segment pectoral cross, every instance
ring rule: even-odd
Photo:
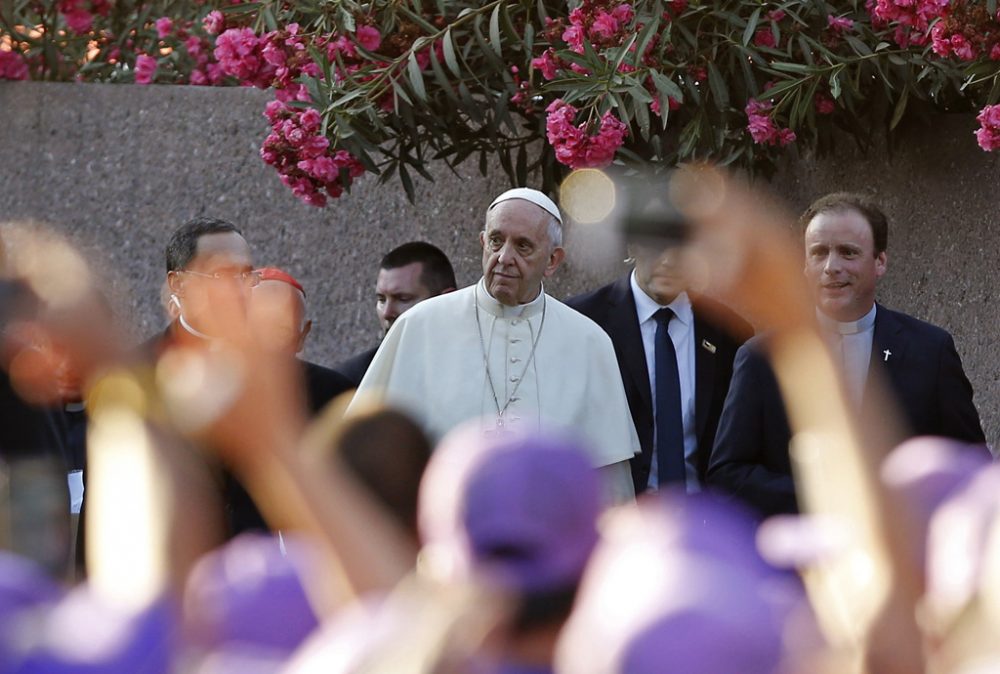
[[[510,430],[505,427],[505,420],[502,412],[497,418],[496,423],[496,427],[492,430],[485,431],[484,435],[487,437],[500,437],[514,434]]]
[[[887,349],[883,351],[884,357],[884,362],[887,362],[889,358],[891,355],[891,350]]]

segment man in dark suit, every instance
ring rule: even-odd
[[[261,281],[252,289],[249,314],[251,326],[266,344],[293,357],[301,353],[313,323],[308,319],[305,290],[299,281],[283,270],[273,267],[265,267],[257,271]],[[302,367],[306,389],[306,400],[311,414],[316,414],[330,401],[342,393],[355,388],[354,384],[338,372],[311,362],[297,358]]]
[[[971,443],[983,443],[985,439],[973,401],[973,390],[965,374],[951,335],[942,329],[875,303],[876,282],[886,271],[887,218],[877,206],[862,196],[838,192],[815,201],[799,220],[804,229],[805,276],[815,295],[818,321],[841,372],[847,396],[859,409],[863,405],[870,376],[878,369],[885,377],[912,435],[940,435]],[[708,474],[709,484],[748,503],[765,516],[798,511],[788,452],[790,436],[789,424],[774,373],[761,352],[761,336],[750,341],[737,353],[732,383],[719,426]]]
[[[398,246],[385,255],[380,262],[376,283],[376,311],[383,336],[400,315],[423,300],[455,290],[457,285],[452,265],[444,253],[430,243],[415,241]],[[379,347],[375,346],[337,365],[335,369],[353,383],[356,388],[364,376]]]
[[[684,248],[676,244],[663,249],[635,246],[629,248],[636,265],[632,273],[594,291],[569,299],[566,303],[598,323],[612,338],[631,413],[642,451],[630,461],[636,494],[674,482],[683,485],[689,491],[698,491],[703,483],[718,421],[727,392],[736,350],[752,333],[751,327],[728,308],[687,292],[687,276],[684,270]],[[663,309],[671,312],[665,324]]]

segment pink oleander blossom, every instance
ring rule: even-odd
[[[755,33],[753,39],[754,44],[759,47],[776,48],[776,42],[772,31],[769,27],[758,29]]]
[[[144,85],[151,84],[154,80],[157,68],[157,60],[149,55],[141,54],[137,56],[134,74],[134,80],[136,84]]]
[[[979,145],[985,151],[992,151],[1000,149],[1000,104],[983,107],[977,118],[981,126],[975,133]]]
[[[221,11],[217,10],[213,10],[203,19],[203,26],[206,32],[210,35],[219,35],[225,28],[225,18]]]
[[[68,28],[74,33],[79,34],[87,33],[91,30],[93,23],[93,14],[83,9],[74,9],[63,14]]]
[[[786,14],[783,10],[779,9],[775,9],[768,12],[767,17],[770,21],[779,22],[785,18]]]
[[[854,21],[846,17],[836,17],[832,16],[828,16],[828,28],[836,33],[842,33],[852,31],[854,26]]]
[[[777,127],[771,115],[771,104],[754,99],[749,99],[744,110],[748,118],[747,129],[756,145],[777,145],[784,146],[796,141],[796,134],[790,129]]]
[[[261,61],[259,45],[260,41],[251,28],[233,28],[225,31],[217,38],[214,54],[219,63],[227,73],[236,77],[242,81],[247,81],[256,76],[261,66]]]
[[[277,170],[283,183],[290,188],[296,197],[308,204],[316,206],[325,206],[328,197],[337,198],[352,181],[365,173],[364,166],[346,150],[332,150],[328,137],[319,134],[322,119],[317,110],[310,108],[304,110],[290,107],[278,101],[272,101],[266,107],[264,113],[272,128],[260,150],[260,155],[263,161]]]
[[[601,168],[611,164],[618,149],[622,144],[628,127],[609,111],[602,116],[598,132],[592,135],[587,132],[586,123],[578,125],[573,124],[578,110],[561,99],[557,99],[548,106],[546,124],[547,138],[554,150],[556,158],[559,162],[574,169],[583,168]]]
[[[926,44],[929,38],[929,27],[933,21],[947,15],[951,0],[868,0],[866,5],[872,17],[873,25],[877,28],[895,24],[894,39],[900,47],[907,48],[910,44],[919,46]]]
[[[27,80],[29,76],[29,70],[23,56],[18,52],[0,49],[0,80]]]
[[[363,25],[358,27],[355,36],[359,45],[364,49],[370,52],[376,51],[381,44],[382,38],[380,31],[376,28],[372,26]]]
[[[835,102],[832,97],[825,93],[821,92],[816,94],[814,101],[815,110],[818,114],[825,115],[832,114],[836,108]]]
[[[531,64],[532,68],[538,69],[545,80],[551,80],[556,78],[558,73],[559,63],[556,57],[553,49],[549,48],[540,56],[532,59]]]
[[[173,24],[173,20],[169,17],[164,16],[156,20],[154,24],[157,31],[158,38],[162,40],[168,37],[173,31],[174,26]]]

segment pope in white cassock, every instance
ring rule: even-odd
[[[387,401],[409,412],[435,441],[464,421],[480,417],[484,432],[548,429],[570,431],[586,442],[594,465],[600,469],[610,502],[622,502],[634,498],[629,461],[640,450],[611,341],[604,331],[589,319],[544,293],[541,280],[552,275],[563,260],[561,215],[555,204],[539,191],[519,187],[501,194],[489,207],[480,239],[483,251],[483,278],[472,286],[422,302],[399,317],[386,336],[359,386],[358,395],[383,392]]]

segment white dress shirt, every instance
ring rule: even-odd
[[[668,332],[676,351],[682,405],[681,414],[682,419],[687,491],[691,493],[700,491],[696,460],[697,445],[695,407],[695,343],[693,310],[687,292],[681,292],[669,305],[659,305],[639,287],[633,270],[630,281],[635,302],[647,367],[654,419],[654,449],[656,443],[655,417],[656,407],[655,354],[655,337],[657,324],[654,316],[662,307],[671,309],[675,316],[668,325]],[[657,454],[653,451],[647,489],[655,490],[659,487]]]
[[[873,343],[876,307],[874,304],[870,311],[857,321],[842,322],[834,320],[817,310],[817,316],[821,326],[829,336],[834,355],[842,369],[846,389],[852,401],[860,406],[868,374]]]

